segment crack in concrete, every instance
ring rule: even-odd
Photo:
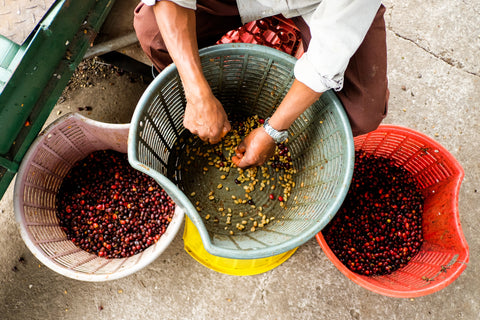
[[[468,7],[474,12],[480,15],[480,14],[479,10],[476,10],[478,9],[466,1],[464,0],[462,1],[465,6]]]
[[[464,72],[477,77],[480,77],[480,74],[463,68],[463,64],[460,61],[450,58],[443,57],[442,55],[436,53],[421,45],[414,40],[405,36],[404,36],[399,33],[395,31],[390,27],[387,29],[390,30],[393,34],[399,38],[410,42],[427,53],[438,59],[455,68],[460,71]]]
[[[260,300],[263,305],[267,305],[266,298],[266,290],[267,284],[266,286],[267,278],[265,275],[260,282],[259,288],[260,294]]]

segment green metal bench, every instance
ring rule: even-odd
[[[60,0],[55,2],[32,33],[21,46],[0,35],[0,191],[0,200],[14,177],[26,152],[44,125],[48,117],[75,70],[93,41],[113,5],[114,0],[90,0],[76,1]]]

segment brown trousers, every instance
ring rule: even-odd
[[[383,16],[386,8],[382,5],[376,15],[373,22],[362,43],[350,60],[344,75],[344,85],[342,90],[337,93],[348,115],[354,136],[367,133],[376,129],[386,115],[389,95],[387,75],[387,57],[385,24]],[[198,0],[197,4],[196,17],[197,37],[199,48],[215,44],[225,33],[241,26],[241,22],[235,0]],[[143,50],[150,59],[157,70],[162,70],[172,62],[157,26],[152,8],[141,3],[135,8],[134,27]],[[311,38],[309,28],[300,16],[292,19],[301,32],[305,51]]]

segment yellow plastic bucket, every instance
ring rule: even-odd
[[[215,271],[226,274],[240,276],[245,276],[258,274],[266,272],[280,265],[293,255],[297,248],[291,250],[280,254],[265,258],[253,259],[232,259],[215,256],[207,252],[204,247],[199,233],[196,227],[190,219],[186,215],[185,220],[185,225],[183,237],[184,241],[184,250],[197,261],[203,265]]]

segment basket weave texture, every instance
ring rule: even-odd
[[[19,224],[22,237],[27,246],[40,261],[53,270],[67,277],[87,281],[103,281],[117,279],[136,272],[150,263],[160,255],[174,238],[182,223],[184,216],[183,211],[177,208],[172,220],[159,241],[140,253],[127,258],[117,259],[106,259],[85,251],[75,245],[66,235],[59,225],[55,199],[63,180],[73,165],[95,151],[108,149],[126,153],[129,124],[110,124],[94,121],[77,114],[69,114],[60,118],[45,129],[42,133],[34,142],[22,162],[16,179],[14,191],[14,206],[16,219]]]
[[[403,167],[413,175],[425,198],[422,220],[422,226],[424,242],[418,254],[404,267],[388,275],[376,276],[365,276],[354,273],[341,263],[329,247],[320,231],[316,237],[322,249],[339,270],[354,282],[367,289],[386,296],[409,298],[423,296],[437,291],[451,284],[465,269],[469,260],[469,248],[461,229],[458,205],[458,199],[460,186],[464,176],[464,171],[456,159],[443,147],[435,141],[417,131],[399,126],[391,125],[381,125],[377,130],[365,135],[355,137],[355,149],[371,154],[393,160],[396,165]]]
[[[292,156],[294,166],[298,171],[294,178],[298,188],[294,188],[290,197],[292,201],[288,208],[271,210],[263,213],[275,217],[276,222],[254,232],[245,231],[232,236],[225,232],[223,224],[207,224],[186,195],[192,190],[206,193],[220,182],[200,175],[201,169],[192,168],[188,175],[176,168],[180,162],[179,158],[172,156],[175,143],[184,133],[183,118],[186,102],[181,81],[175,66],[171,64],[149,86],[140,100],[133,115],[130,129],[128,154],[131,165],[152,176],[167,192],[178,205],[182,207],[199,232],[205,248],[212,255],[234,259],[258,259],[280,254],[295,248],[312,238],[332,219],[346,195],[353,171],[354,157],[353,140],[349,123],[341,103],[333,92],[327,92],[295,121],[290,129],[288,146]],[[287,54],[268,47],[252,44],[231,43],[212,46],[200,51],[203,70],[215,96],[220,100],[228,114],[257,115],[262,118],[270,116],[282,100],[294,79],[293,68],[296,59]],[[196,170],[199,175],[198,179],[194,177]],[[189,184],[191,180],[196,181],[195,185]]]

